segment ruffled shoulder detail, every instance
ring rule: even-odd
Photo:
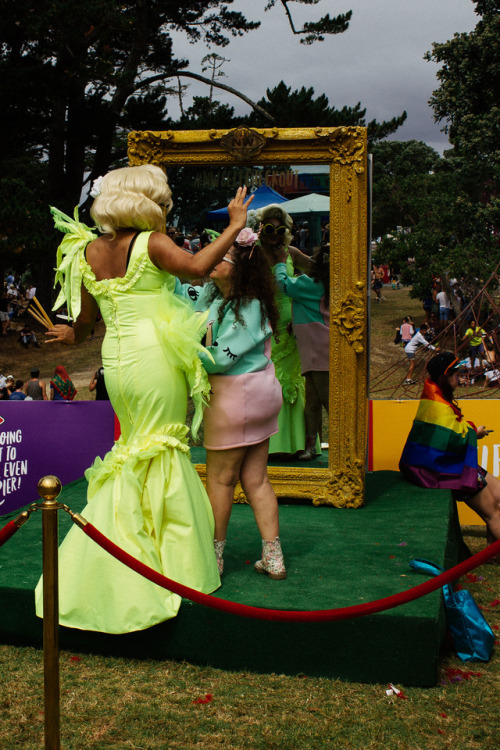
[[[189,446],[187,440],[188,426],[180,424],[169,424],[159,433],[141,436],[127,444],[121,436],[111,450],[103,458],[97,457],[92,465],[85,473],[85,477],[89,483],[89,501],[102,484],[111,476],[115,477],[125,471],[132,482],[134,470],[138,462],[153,459],[169,448],[175,449],[185,453],[189,453]]]
[[[80,269],[85,286],[89,292],[94,297],[115,292],[125,292],[131,288],[142,274],[145,266],[149,259],[148,248],[148,240],[152,232],[142,232],[140,236],[144,246],[141,252],[133,254],[126,273],[123,277],[118,277],[110,279],[97,280],[94,273],[82,254],[80,261]]]
[[[59,283],[61,288],[52,310],[56,310],[66,303],[69,316],[74,319],[78,317],[81,307],[82,260],[84,260],[84,251],[88,243],[97,238],[97,234],[91,228],[79,221],[78,206],[74,210],[74,219],[68,216],[54,207],[50,208],[56,228],[66,235],[57,249],[56,272],[54,287]]]
[[[207,374],[198,355],[202,352],[213,362],[213,359],[209,352],[200,342],[206,331],[206,322],[208,315],[208,311],[201,313],[194,312],[191,303],[187,300],[174,294],[165,284],[162,293],[162,303],[158,314],[155,318],[155,324],[158,330],[163,347],[168,351],[170,362],[184,371],[189,387],[189,394],[194,403],[195,411],[191,427],[192,436],[196,439],[199,427],[202,421],[203,409],[209,403],[210,385]]]

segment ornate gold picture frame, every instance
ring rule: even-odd
[[[128,153],[130,165],[152,163],[167,169],[174,166],[193,166],[298,165],[328,165],[330,181],[330,381],[329,456],[328,469],[311,468],[306,465],[291,467],[269,466],[269,476],[278,497],[293,497],[309,499],[316,505],[332,505],[336,507],[359,507],[364,501],[366,439],[367,433],[367,297],[368,277],[367,150],[366,129],[353,127],[321,128],[251,129],[241,127],[231,130],[175,131],[137,131],[129,134]],[[203,479],[205,471],[203,464],[196,467]]]

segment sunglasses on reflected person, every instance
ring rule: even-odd
[[[277,234],[278,236],[283,237],[287,231],[285,226],[281,225],[281,226],[276,227],[272,224],[269,223],[262,226],[261,233],[267,235]]]

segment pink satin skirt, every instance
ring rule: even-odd
[[[212,393],[209,406],[204,410],[204,447],[211,450],[221,450],[257,444],[278,432],[278,416],[282,403],[282,389],[276,377],[273,363],[271,361],[264,370],[238,375],[209,375]]]

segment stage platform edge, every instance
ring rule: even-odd
[[[235,504],[229,528],[223,585],[214,596],[255,606],[289,610],[319,610],[353,605],[381,598],[411,588],[426,579],[408,566],[413,557],[424,557],[448,568],[463,558],[464,550],[455,506],[447,491],[422,490],[403,481],[398,472],[382,471],[367,474],[366,506],[359,509],[337,509],[280,501],[281,536],[289,575],[286,581],[272,581],[253,572],[253,563],[259,555],[259,537],[250,507]],[[436,684],[440,649],[446,629],[440,590],[413,602],[372,616],[337,622],[291,624],[245,619],[184,601],[176,618],[144,631],[121,635],[110,635],[60,627],[60,649],[127,657],[183,660],[228,670],[320,676],[367,683],[391,683],[424,687]],[[42,642],[42,621],[35,616],[33,591],[40,574],[42,562],[41,513],[36,513],[0,550],[0,643],[40,646]],[[65,486],[60,499],[72,509],[80,512],[85,504],[86,481],[82,479]],[[71,523],[67,513],[60,512],[59,533],[61,540]],[[18,511],[1,518],[2,527]]]

